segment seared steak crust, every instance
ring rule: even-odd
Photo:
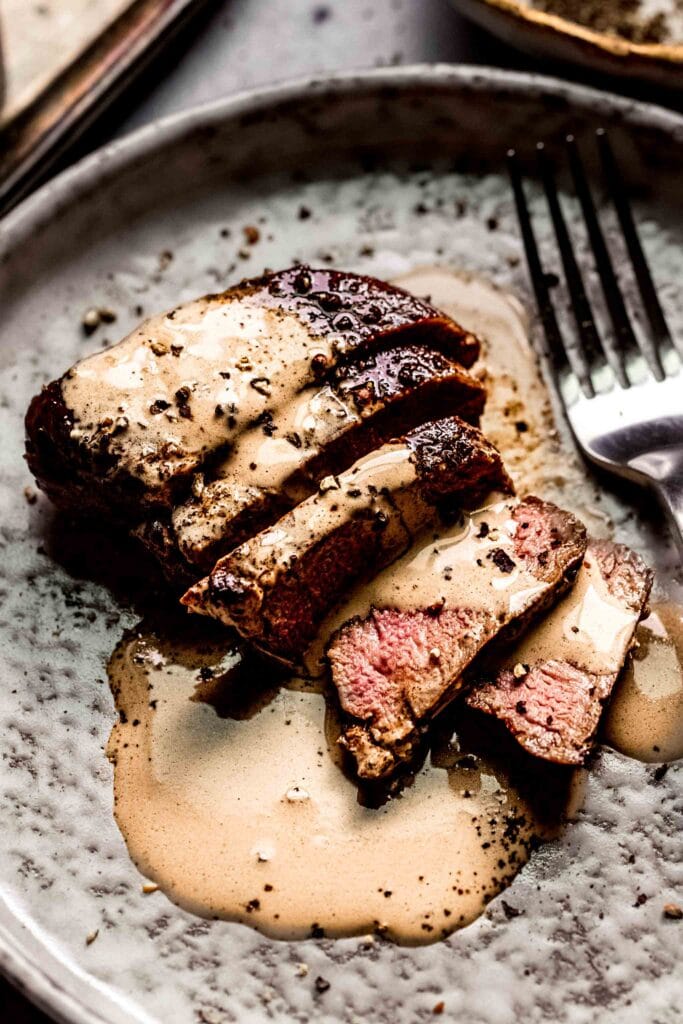
[[[355,354],[369,353],[409,343],[423,344],[443,352],[462,365],[471,365],[480,351],[477,340],[448,317],[400,289],[368,277],[336,271],[298,267],[245,282],[219,296],[206,296],[206,301],[237,300],[248,297],[250,305],[296,314],[316,336],[334,337],[333,355],[329,358],[317,354],[311,363],[311,383],[333,378],[340,364],[353,358]],[[26,457],[40,488],[61,508],[90,512],[127,522],[140,520],[140,505],[153,509],[172,507],[187,489],[193,472],[202,466],[182,467],[152,492],[134,475],[120,467],[111,450],[116,433],[100,437],[97,445],[78,444],[74,413],[65,403],[63,386],[70,373],[46,386],[32,401],[26,417]],[[183,383],[183,356],[174,361],[180,387]],[[117,409],[111,409],[111,419],[116,420]],[[204,451],[201,462],[213,453]],[[230,440],[226,426],[225,444]]]
[[[407,344],[400,347],[361,357],[338,368],[332,384],[342,400],[352,407],[358,419],[357,423],[348,424],[326,443],[306,462],[304,474],[307,480],[316,484],[326,475],[342,472],[358,459],[394,438],[403,436],[424,421],[426,415],[435,419],[457,414],[460,419],[477,426],[485,405],[486,389],[481,382],[448,357],[423,345]]]
[[[31,400],[25,419],[26,443],[26,459],[38,485],[57,506],[65,510],[76,511],[82,508],[95,514],[102,513],[106,515],[109,504],[105,499],[98,477],[106,478],[111,468],[104,459],[104,465],[98,465],[102,457],[96,458],[73,442],[71,435],[74,428],[73,415],[63,401],[60,379],[43,386],[42,391]],[[126,486],[118,483],[113,505],[125,507]],[[136,482],[130,478],[127,482],[133,507],[135,502]]]
[[[549,650],[547,658],[541,657],[527,665],[518,662],[518,670],[509,658],[492,673],[487,673],[489,681],[480,682],[467,694],[466,701],[470,707],[492,715],[499,719],[529,754],[560,764],[581,765],[593,747],[598,725],[632,641],[638,621],[645,613],[654,574],[640,557],[626,546],[606,541],[590,541],[582,573],[599,573],[618,609],[625,613],[619,621],[619,632],[614,639],[610,671],[594,671],[586,663],[586,651],[577,626],[574,642],[557,657],[558,652]],[[613,619],[609,618],[604,624],[598,623],[604,646],[609,643]],[[567,615],[567,607],[575,596],[571,595],[550,614],[559,618]]]
[[[512,490],[498,453],[476,428],[454,417],[415,428],[402,442],[383,447],[339,477],[323,480],[320,493],[300,504],[271,527],[240,546],[218,562],[208,578],[189,590],[182,600],[191,610],[219,618],[270,655],[295,663],[314,638],[322,618],[353,583],[394,559],[409,546],[415,532],[435,517],[438,506],[475,501],[492,490]]]
[[[250,483],[248,466],[236,465],[230,457],[213,471],[214,480],[207,474],[201,491],[180,504],[166,520],[156,518],[137,531],[139,537],[153,550],[173,579],[190,582],[201,572],[208,573],[219,558],[273,522],[315,491],[323,476],[342,472],[358,459],[395,437],[400,437],[424,420],[426,408],[436,417],[456,412],[462,419],[477,424],[485,404],[485,388],[475,377],[438,351],[419,345],[409,345],[366,355],[337,368],[328,391],[336,419],[324,419],[307,437],[282,430],[277,414],[255,429],[261,436],[284,440],[299,457],[296,468],[275,487]]]
[[[530,594],[500,615],[491,606],[475,607],[466,581],[459,590],[457,574],[446,603],[434,608],[374,608],[366,619],[349,621],[334,637],[327,650],[332,676],[346,720],[341,741],[355,758],[359,776],[370,780],[386,776],[412,757],[427,722],[462,688],[462,672],[491,641],[512,636],[554,601],[574,580],[586,547],[585,528],[574,516],[532,496],[517,504],[511,515],[516,525],[511,556],[492,547],[477,560],[481,572],[489,574],[493,584],[506,574],[523,568],[530,576],[523,586]]]
[[[479,342],[471,333],[464,330],[449,317],[406,291],[372,277],[330,269],[314,269],[303,265],[247,281],[233,289],[236,294],[254,294],[264,306],[292,311],[307,322],[316,334],[325,335],[337,332],[342,339],[338,348],[343,351],[389,347],[408,340],[438,348],[468,368],[479,356]]]

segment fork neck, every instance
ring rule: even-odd
[[[631,466],[649,478],[669,519],[674,538],[683,558],[683,445],[676,445],[645,454],[632,461]]]

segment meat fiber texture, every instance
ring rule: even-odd
[[[480,545],[480,557],[473,551],[474,572],[455,572],[444,600],[437,608],[373,608],[366,618],[349,622],[333,638],[327,653],[333,679],[345,718],[341,741],[354,757],[359,777],[371,780],[386,777],[413,758],[428,721],[455,696],[462,686],[463,671],[490,642],[520,631],[573,584],[586,548],[585,527],[571,514],[531,496],[517,503],[511,501],[509,515],[513,525],[508,547],[500,558],[483,528],[475,536]],[[499,577],[513,568],[520,573],[520,587],[504,612],[496,612],[492,599]],[[491,602],[477,602],[472,588],[474,579],[490,583]],[[476,515],[480,521],[487,514],[485,509]],[[482,582],[477,582],[477,592],[482,594]]]
[[[593,595],[597,584],[604,582],[607,592],[606,616],[600,616],[600,605],[593,601],[571,614],[577,602],[573,592],[551,612],[536,643],[530,637],[490,673],[493,677],[477,683],[466,697],[467,705],[499,719],[525,750],[533,755],[559,764],[578,765],[584,763],[593,746],[599,722],[632,643],[637,624],[646,611],[653,574],[638,555],[624,545],[605,541],[591,541],[575,588]],[[596,672],[594,633],[600,631],[600,648],[609,653]],[[593,622],[582,624],[591,632],[587,638],[581,624],[586,615],[595,617]],[[557,642],[558,633],[562,635],[562,644]]]
[[[218,561],[210,575],[188,591],[181,600],[193,611],[220,619],[266,653],[288,663],[296,663],[316,635],[323,617],[356,581],[366,579],[404,552],[420,529],[440,514],[449,514],[495,490],[511,492],[512,487],[498,452],[477,429],[453,417],[420,426],[401,441],[384,446],[355,464],[348,472],[323,480],[318,494],[303,502],[277,522]]]

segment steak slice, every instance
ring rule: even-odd
[[[468,706],[498,717],[528,753],[559,764],[582,765],[593,746],[599,721],[632,643],[637,624],[645,613],[654,574],[638,555],[624,545],[603,541],[591,541],[573,591],[536,627],[480,682],[466,696]]]
[[[478,341],[449,318],[400,289],[371,278],[335,271],[298,267],[244,283],[221,294],[204,297],[146,321],[118,345],[84,359],[33,399],[26,416],[27,461],[39,484],[57,505],[135,524],[161,508],[168,509],[187,495],[193,475],[226,453],[238,435],[260,418],[286,406],[301,389],[332,377],[340,363],[358,355],[414,342],[438,349],[464,365],[471,365],[479,351]]]
[[[402,436],[423,419],[428,408],[432,418],[455,412],[466,421],[477,423],[486,401],[484,385],[455,362],[438,351],[421,345],[407,345],[367,355],[338,367],[331,382],[317,388],[303,390],[289,405],[241,434],[228,457],[194,484],[194,494],[175,508],[166,524],[154,522],[145,525],[142,538],[156,550],[173,576],[185,565],[184,575],[196,580],[199,571],[208,572],[218,559],[313,493],[324,476],[341,472],[359,458],[393,438]]]
[[[334,336],[336,352],[346,352],[391,347],[408,340],[438,348],[468,368],[479,358],[480,342],[445,314],[405,290],[373,277],[329,269],[316,269],[300,265],[244,282],[231,290],[240,296],[255,294],[264,306],[287,311],[292,310],[321,337]]]
[[[408,548],[416,532],[436,517],[438,509],[451,510],[453,505],[475,501],[494,489],[512,489],[498,452],[476,428],[454,417],[422,425],[409,433],[402,441],[385,445],[337,477],[325,477],[317,494],[294,508],[270,528],[256,535],[219,561],[208,577],[186,592],[182,600],[192,611],[210,615],[236,628],[241,635],[267,653],[289,663],[296,663],[315,636],[320,622],[353,583],[386,564]]]
[[[355,759],[359,777],[374,780],[388,775],[412,757],[428,722],[461,689],[463,671],[492,640],[518,632],[573,583],[586,548],[585,528],[573,515],[537,498],[529,497],[520,502],[515,499],[499,501],[466,517],[465,523],[423,542],[374,580],[368,606],[359,615],[351,603],[346,623],[334,634],[326,652],[332,676],[346,720],[341,741]]]

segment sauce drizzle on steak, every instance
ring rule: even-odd
[[[477,428],[453,417],[416,427],[403,441],[383,446],[342,474],[323,479],[318,493],[217,562],[209,577],[190,589],[181,600],[192,610],[218,618],[264,651],[289,663],[296,663],[315,636],[322,619],[353,584],[395,559],[409,547],[416,533],[436,517],[439,511],[447,513],[474,502],[493,489],[512,489],[498,453]]]
[[[465,528],[435,542],[430,537],[374,582],[369,611],[348,621],[333,637],[327,651],[332,677],[347,719],[341,740],[355,759],[359,776],[370,780],[387,776],[413,757],[429,720],[461,690],[463,671],[491,641],[520,631],[574,582],[586,547],[585,528],[574,516],[532,496],[520,502],[513,500],[498,501],[468,517]],[[446,563],[451,573],[434,571]]]
[[[216,557],[292,505],[288,495],[278,504],[282,480],[274,482],[266,500],[259,475],[240,481],[249,492],[232,518],[219,497],[206,524],[206,543],[197,537],[197,518],[183,513],[243,439],[255,430],[278,446],[283,433],[300,464],[312,460],[305,477],[325,475],[325,448],[329,448],[330,472],[348,466],[361,454],[414,426],[420,419],[417,392],[422,392],[422,408],[434,405],[434,414],[462,409],[464,417],[476,421],[484,405],[484,387],[463,371],[478,357],[479,341],[447,316],[395,286],[356,274],[297,266],[194,301],[147,320],[119,344],[80,361],[33,399],[26,416],[26,459],[40,486],[59,507],[132,526],[161,559],[169,574],[191,572],[194,563],[206,570]],[[347,444],[323,408],[308,446],[298,430],[276,431],[290,409],[319,399],[323,406],[331,404],[346,410]]]
[[[482,680],[466,696],[468,706],[497,717],[529,753],[558,764],[582,765],[592,748],[600,719],[631,645],[637,624],[645,612],[654,575],[638,555],[625,546],[607,541],[591,541],[573,591],[537,626],[529,632],[497,667],[492,666]]]

